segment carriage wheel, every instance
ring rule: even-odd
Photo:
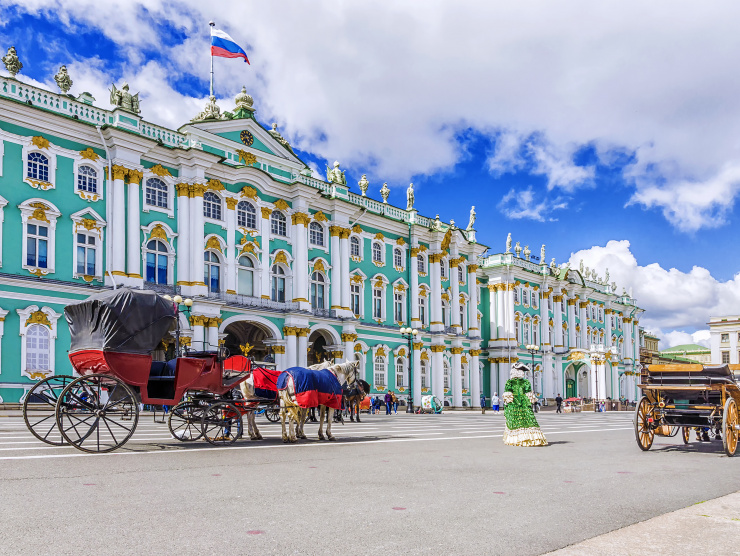
[[[233,403],[226,401],[221,401],[210,405],[205,411],[201,419],[201,428],[203,436],[210,444],[222,446],[233,444],[242,433],[243,424],[241,412]]]
[[[729,398],[725,403],[723,415],[723,443],[725,451],[729,457],[734,456],[736,452],[740,433],[740,421],[738,417],[738,410],[736,402],[733,398]]]
[[[71,376],[60,375],[47,378],[36,383],[26,395],[23,406],[23,414],[25,422],[30,432],[37,438],[46,443],[57,446],[61,446],[66,444],[57,427],[55,414],[57,401],[61,393],[68,384],[75,379]]]
[[[267,408],[265,411],[265,416],[267,420],[274,423],[279,421],[280,417],[279,408],[275,407],[277,408]]]
[[[180,441],[185,442],[198,440],[202,435],[201,423],[203,415],[203,409],[198,403],[185,401],[179,404],[170,411],[168,421],[168,427],[171,434],[174,438]]]
[[[61,393],[56,406],[56,419],[57,425],[64,439],[79,450],[92,453],[103,453],[112,451],[124,445],[130,438],[134,432],[138,423],[139,411],[138,401],[135,394],[124,382],[113,376],[95,374],[74,379]],[[104,387],[108,389],[108,397],[104,396]]]
[[[690,438],[691,427],[681,427],[682,431],[682,437],[684,444],[689,444]]]
[[[647,398],[643,396],[637,405],[635,411],[634,423],[636,440],[640,448],[644,451],[649,450],[654,440],[654,432],[650,427],[648,419],[652,414],[650,407],[650,403]]]

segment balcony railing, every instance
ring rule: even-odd
[[[312,308],[311,311],[315,316],[321,317],[336,318],[336,310],[331,309],[319,308]]]
[[[208,297],[214,299],[218,299],[231,305],[235,305],[241,307],[251,307],[283,312],[299,310],[299,303],[295,302],[279,302],[261,298],[237,294],[233,294],[222,292],[209,292]]]
[[[143,289],[155,291],[157,293],[162,295],[167,294],[173,295],[181,293],[181,287],[167,284],[162,284],[151,282],[147,282],[145,281],[143,285]]]

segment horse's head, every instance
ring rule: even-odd
[[[359,369],[360,365],[360,361],[356,359],[353,361],[348,361],[335,365],[332,369],[336,375],[342,375],[345,381],[349,385],[356,384],[360,377]]]

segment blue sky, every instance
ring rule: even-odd
[[[233,60],[216,59],[216,92],[222,109],[230,109],[242,84],[254,96],[257,117],[266,127],[275,120],[302,158],[315,169],[339,159],[355,192],[357,179],[366,172],[375,198],[383,182],[389,182],[392,203],[403,207],[408,183],[415,183],[416,207],[423,214],[466,225],[471,204],[476,206],[478,239],[497,253],[503,248],[507,232],[538,255],[542,242],[559,263],[582,258],[602,274],[607,266],[619,285],[629,288],[647,312],[643,323],[661,335],[665,345],[689,340],[718,311],[740,311],[737,258],[732,256],[738,220],[735,198],[740,192],[740,85],[727,75],[740,41],[728,3],[720,10],[694,11],[690,2],[671,2],[672,16],[665,19],[658,3],[647,10],[630,1],[601,9],[587,2],[541,3],[536,12],[502,3],[461,2],[453,12],[444,2],[430,1],[421,14],[412,2],[380,3],[376,9],[329,0],[303,5],[282,2],[210,7],[189,0],[166,2],[67,0],[29,0],[21,4],[0,0],[0,48],[16,45],[24,67],[21,78],[53,86],[53,74],[65,62],[75,83],[71,92],[92,91],[99,106],[107,106],[107,87],[127,81],[141,94],[144,119],[172,127],[184,124],[201,109],[208,91],[208,20],[212,18],[247,50],[252,66]]]

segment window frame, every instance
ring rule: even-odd
[[[350,309],[357,318],[364,318],[364,292],[363,283],[350,282]],[[358,299],[358,306],[359,312],[357,313],[354,312],[354,300],[356,296]],[[358,292],[352,291],[355,286],[358,290]]]
[[[382,389],[378,387],[388,388],[387,371],[387,356],[382,356],[377,354],[377,350],[375,349],[373,359],[373,384],[376,389]],[[379,375],[381,376],[382,382],[377,380]],[[382,370],[377,369],[379,365],[382,366]]]
[[[27,270],[33,274],[40,275],[54,274],[56,270],[55,265],[56,239],[56,230],[58,218],[61,214],[59,210],[47,200],[36,198],[31,198],[20,204],[19,208],[21,212],[22,236],[22,247],[21,252],[22,260],[21,268]],[[44,268],[27,264],[28,257],[27,246],[27,227],[29,224],[37,226],[41,225],[48,228],[47,247],[47,266]],[[46,207],[43,209],[37,208],[39,203]]]
[[[371,262],[377,266],[384,266],[385,264],[384,250],[385,244],[378,240],[374,240],[371,245]],[[379,257],[376,261],[376,247],[378,249]]]
[[[288,292],[288,274],[282,264],[278,263],[273,263],[270,268],[270,301],[281,303],[286,303],[289,297]],[[282,279],[283,289],[283,300],[279,299],[277,293],[279,290],[278,285]],[[275,272],[276,268],[282,272],[280,273]]]
[[[258,223],[257,210],[255,206],[252,202],[245,200],[240,200],[237,205],[236,209],[237,221],[237,227],[252,231],[258,230],[257,223]],[[244,212],[244,224],[239,224],[240,212]],[[254,217],[254,226],[248,226],[250,216]],[[239,208],[242,206],[251,207],[252,212],[250,212],[245,208]]]
[[[328,281],[325,274],[320,271],[313,271],[309,280],[309,301],[313,309],[325,309],[327,301]],[[314,303],[314,300],[319,298],[319,291],[321,291],[321,304]]]
[[[21,343],[21,356],[20,361],[21,375],[29,378],[33,380],[38,380],[38,373],[46,373],[47,377],[55,374],[56,353],[55,344],[57,337],[57,323],[62,314],[54,312],[49,306],[44,306],[40,308],[36,305],[31,305],[23,309],[16,309],[19,316]],[[27,348],[27,331],[34,326],[42,326],[47,328],[49,332],[49,369],[29,369],[27,366],[28,359]],[[49,324],[34,322],[29,322],[31,315],[39,311],[44,314]]]
[[[288,220],[285,214],[278,209],[274,209],[271,213],[269,218],[270,230],[270,236],[275,238],[287,240],[288,236]],[[284,228],[284,234],[279,233],[281,226]],[[275,231],[275,221],[277,224],[278,232]]]
[[[227,265],[223,254],[214,249],[204,249],[204,280],[209,293],[220,293],[225,292],[225,281],[224,270]],[[218,290],[213,290],[211,286],[213,278],[212,271],[212,267],[218,267]],[[212,257],[216,256],[216,262],[206,257],[208,254]],[[205,272],[207,266],[209,270],[207,276]]]
[[[214,191],[207,191],[203,193],[203,216],[205,220],[220,224],[223,224],[223,208],[224,202],[221,196]],[[210,199],[207,201],[207,197]]]
[[[393,261],[394,267],[397,271],[401,272],[405,271],[404,256],[403,250],[399,247],[393,247]]]
[[[243,253],[238,256],[236,263],[237,278],[236,283],[237,294],[249,297],[257,297],[257,286],[259,285],[259,281],[256,276],[257,270],[257,266],[254,260],[247,254]],[[252,294],[245,293],[240,291],[240,279],[239,281],[240,271],[246,272],[250,272],[252,276]],[[242,259],[245,259],[249,261],[251,266],[242,265]]]
[[[170,266],[170,260],[169,262],[171,248],[167,243],[160,238],[149,238],[145,243],[145,247],[143,248],[144,254],[143,268],[144,272],[144,281],[150,283],[162,284],[159,280],[159,275],[158,271],[159,267],[159,257],[164,257],[167,262],[166,269],[166,280],[164,285],[171,285],[169,268]],[[148,279],[148,259],[150,254],[154,254],[154,281]],[[149,246],[153,241],[164,246],[166,250],[162,251],[157,249],[153,249]]]
[[[362,238],[359,236],[354,234],[350,236],[350,258],[357,262],[362,261],[363,257],[363,253]],[[353,254],[353,246],[355,243],[352,242],[356,242],[357,248],[357,254]]]
[[[315,221],[311,221],[308,226],[308,242],[311,247],[315,248],[326,249],[326,231],[324,227],[321,223]],[[314,241],[314,235],[318,238],[320,238],[320,242]]]

